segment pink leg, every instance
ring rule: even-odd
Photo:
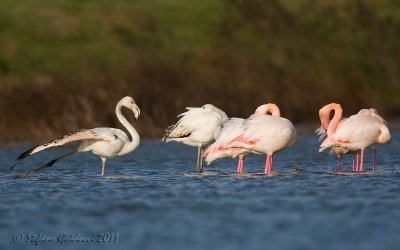
[[[240,157],[240,173],[243,173],[244,159],[243,157]]]
[[[272,172],[272,156],[268,155],[267,156],[266,162],[265,169],[264,173],[270,175]]]
[[[377,147],[373,146],[373,173],[375,173],[376,169],[376,148]]]
[[[268,174],[269,168],[270,159],[269,161],[270,156],[268,154],[266,158],[266,163],[264,173],[267,174]]]
[[[269,170],[268,173],[270,176],[272,173],[272,164],[273,156],[270,156]]]
[[[364,149],[361,149],[360,154],[360,166],[359,171],[362,172],[363,172],[363,161],[364,153]]]
[[[353,153],[352,156],[352,171],[354,172],[355,168],[355,164],[354,166],[355,162],[355,157]]]
[[[360,171],[359,170],[359,150],[356,155],[356,172]]]
[[[337,172],[340,172],[341,170],[341,157],[342,156],[338,155],[338,163]]]
[[[241,158],[239,158],[237,168],[237,173],[241,173]]]

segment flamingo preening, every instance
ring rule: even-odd
[[[201,107],[187,107],[187,111],[177,116],[181,117],[177,123],[168,127],[165,132],[166,132],[162,139],[165,142],[174,141],[181,142],[187,145],[198,147],[197,161],[196,166],[196,173],[202,173],[202,160],[203,150],[202,146],[214,140],[219,133],[223,125],[228,119],[227,115],[221,110],[211,104],[207,104]]]
[[[389,143],[391,138],[390,132],[386,125],[386,123],[383,118],[379,115],[375,109],[361,109],[358,114],[352,116],[340,122],[342,118],[342,109],[340,105],[335,103],[325,105],[320,111],[320,117],[323,128],[327,128],[327,137],[320,146],[320,153],[327,148],[334,147],[339,147],[346,151],[356,151],[360,150],[360,162],[355,171],[363,172],[364,150],[369,146],[374,145],[377,143]],[[329,115],[333,109],[335,112],[333,118],[329,123]],[[373,163],[373,171],[375,171],[375,163]],[[375,149],[374,152],[374,157],[373,161],[375,162]]]
[[[319,136],[319,140],[322,141],[329,135],[330,135],[334,132],[332,130],[328,131],[329,117],[331,111],[333,110],[335,113],[342,114],[342,109],[340,105],[332,103],[332,104],[327,105],[320,109],[319,114],[321,122],[321,126],[314,132]],[[341,170],[341,156],[345,154],[352,154],[352,166],[354,172],[355,162],[355,154],[357,157],[357,162],[356,166],[358,166],[358,162],[359,158],[358,151],[350,150],[348,150],[339,146],[334,146],[332,147],[331,148],[331,153],[333,153],[337,155],[338,162],[337,171],[340,172]],[[338,125],[339,127],[341,125],[343,121],[347,119],[346,117],[341,117],[341,118]]]
[[[293,125],[288,119],[281,117],[279,108],[274,104],[269,103],[258,107],[254,115],[244,121],[243,125],[243,133],[238,136],[227,145],[232,148],[242,148],[251,151],[252,153],[265,154],[267,155],[264,173],[270,175],[272,174],[272,166],[273,154],[293,145],[296,142],[297,134]],[[267,114],[271,112],[271,115]]]
[[[140,114],[140,110],[133,99],[132,97],[126,96],[120,100],[116,106],[116,116],[121,123],[128,131],[131,137],[131,141],[125,132],[119,129],[113,128],[103,128],[83,129],[73,132],[72,132],[52,141],[30,149],[20,155],[10,169],[11,170],[23,159],[31,155],[52,147],[60,146],[71,142],[80,141],[81,142],[77,149],[67,154],[57,158],[40,167],[19,175],[16,177],[25,177],[30,174],[45,168],[51,167],[55,162],[76,152],[83,152],[90,151],[94,154],[100,156],[102,163],[102,176],[104,175],[105,163],[107,158],[110,158],[124,155],[129,153],[136,149],[141,141],[138,133],[122,114],[121,110],[123,106],[131,110],[134,114],[135,119],[137,120]]]
[[[231,118],[223,124],[223,126],[214,143],[207,147],[207,148],[204,152],[205,159],[207,164],[211,164],[215,160],[220,158],[229,157],[239,157],[237,169],[237,173],[242,173],[244,165],[244,157],[251,153],[250,151],[243,148],[232,148],[228,147],[229,143],[238,136],[243,133],[243,124],[246,119],[238,118]]]
[[[236,138],[244,133],[244,127],[243,125],[246,120],[241,118],[230,118],[223,126],[220,132],[216,138],[216,141],[212,144],[204,151],[204,155],[206,160],[209,165],[215,160],[221,158],[228,157],[239,158],[238,162],[237,171],[239,173],[243,173],[244,163],[244,158],[248,155],[252,154],[251,150],[243,148],[234,148],[230,147],[229,143]],[[272,112],[271,108],[269,108],[273,106],[269,106],[268,110],[262,109],[263,105],[258,107],[255,112],[252,116],[256,116],[265,115],[265,112]]]

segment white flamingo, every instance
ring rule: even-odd
[[[373,108],[370,108],[369,111],[369,115],[374,117],[378,119],[380,123],[385,125],[386,126],[387,126],[387,122],[379,115],[377,110]],[[375,172],[376,168],[376,146],[374,145],[372,146],[373,154],[373,172]]]
[[[391,138],[390,132],[386,125],[385,121],[377,113],[375,109],[368,110],[364,109],[357,114],[352,116],[345,120],[338,126],[341,119],[342,113],[341,111],[335,113],[333,119],[328,125],[328,135],[320,147],[320,152],[329,147],[340,147],[346,150],[351,150],[355,151],[360,150],[360,164],[356,171],[363,171],[363,165],[364,151],[366,147],[380,143],[389,143]],[[325,125],[328,122],[330,109],[332,110],[337,104],[328,104],[324,110],[325,116],[324,121]],[[374,153],[374,159],[375,157],[375,151]]]
[[[244,129],[243,133],[234,139],[229,144],[229,146],[235,148],[243,148],[249,150],[254,153],[265,154],[267,155],[264,173],[269,175],[272,174],[272,166],[273,154],[282,150],[292,145],[296,142],[297,136],[294,126],[288,119],[280,117],[280,109],[274,104],[269,103],[261,106],[257,109],[254,115],[247,119],[243,124]],[[268,115],[269,111],[272,115]]]
[[[196,167],[196,173],[202,173],[202,156],[203,152],[202,146],[214,140],[221,130],[222,124],[226,122],[228,119],[227,115],[221,110],[210,104],[207,104],[201,107],[187,107],[187,111],[177,116],[181,117],[177,123],[168,127],[165,134],[161,140],[168,142],[173,141],[181,142],[187,145],[198,147],[198,151]]]
[[[241,148],[229,148],[228,145],[235,138],[243,133],[243,125],[245,119],[239,118],[230,118],[227,122],[223,124],[223,126],[214,143],[207,147],[207,148],[204,152],[205,159],[207,164],[211,164],[215,160],[220,158],[229,157],[239,157],[237,169],[237,173],[242,173],[244,164],[244,157],[251,153],[249,150]]]
[[[94,154],[100,156],[102,163],[102,176],[104,175],[105,163],[107,158],[121,156],[129,153],[136,149],[141,141],[138,133],[134,128],[121,113],[121,108],[125,107],[133,111],[135,119],[137,120],[140,114],[140,110],[133,99],[128,96],[121,99],[116,106],[116,116],[121,123],[128,131],[132,139],[130,140],[127,134],[122,130],[114,128],[103,128],[83,129],[69,133],[59,138],[28,150],[20,155],[10,169],[11,170],[23,159],[31,155],[52,147],[60,146],[75,141],[81,141],[81,142],[77,149],[72,152],[55,159],[40,167],[23,174],[18,175],[17,177],[25,177],[30,174],[45,168],[51,167],[57,161],[76,152],[83,152],[90,151]]]

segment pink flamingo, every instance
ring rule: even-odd
[[[326,105],[320,109],[319,114],[321,122],[321,126],[314,132],[321,137],[318,139],[321,141],[323,140],[334,132],[332,129],[328,131],[329,123],[329,119],[330,113],[333,109],[336,115],[336,113],[337,113],[341,115],[343,111],[342,111],[340,104],[333,103]],[[350,150],[338,146],[335,146],[331,147],[331,153],[335,153],[337,155],[338,163],[337,171],[340,172],[341,170],[341,156],[345,154],[352,154],[352,170],[354,171],[355,166],[359,165],[358,164],[358,151]],[[338,128],[343,122],[348,118],[340,118],[340,123],[339,121]],[[357,155],[357,162],[355,165],[355,155]]]
[[[232,140],[228,145],[230,148],[243,148],[255,153],[267,155],[264,173],[270,175],[272,174],[272,166],[273,154],[282,150],[292,145],[296,142],[297,136],[294,126],[288,119],[280,117],[280,109],[274,104],[269,103],[258,107],[255,113],[243,123],[243,133]],[[271,112],[271,116],[267,114]]]
[[[243,173],[244,162],[244,158],[250,154],[253,154],[250,150],[242,148],[234,148],[228,147],[228,144],[234,139],[243,134],[243,124],[245,121],[245,119],[239,118],[230,118],[229,121],[223,124],[223,127],[217,137],[216,136],[216,141],[207,148],[204,153],[208,165],[212,163],[216,159],[227,157],[239,157],[237,169],[237,173]],[[253,116],[265,115],[264,111],[259,107],[255,112]]]
[[[342,110],[339,104],[332,103],[323,107],[320,112],[321,123],[327,126],[327,137],[321,145],[320,148],[320,152],[330,147],[340,147],[346,150],[351,150],[355,151],[360,150],[360,164],[356,171],[361,172],[363,171],[363,165],[364,151],[366,147],[379,143],[389,143],[391,136],[389,131],[383,119],[379,119],[379,116],[376,111],[374,115],[370,110],[363,109],[357,114],[352,116],[345,120],[340,125],[340,121],[342,117]],[[332,110],[336,111],[332,120],[328,125],[329,114]]]
[[[246,119],[238,118],[230,118],[227,122],[223,124],[223,126],[214,143],[207,147],[207,148],[204,152],[205,159],[208,165],[212,163],[216,159],[227,157],[239,157],[237,169],[237,173],[242,173],[244,165],[244,157],[252,153],[250,151],[245,149],[239,148],[231,148],[227,147],[230,141],[231,141],[239,135],[243,133],[243,124]]]

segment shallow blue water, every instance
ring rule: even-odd
[[[11,179],[13,175],[38,166],[61,154],[69,152],[71,148],[54,149],[25,161],[10,173],[7,168],[25,148],[0,149],[0,156],[2,164],[0,179],[1,196],[0,213],[0,249],[25,249],[33,247],[40,249],[241,249],[400,249],[400,159],[399,148],[400,134],[396,133],[391,144],[378,146],[378,168],[383,172],[379,174],[349,175],[330,175],[323,173],[336,168],[335,156],[318,153],[318,142],[314,136],[299,137],[298,144],[274,156],[274,171],[288,172],[298,168],[306,171],[300,174],[268,177],[257,175],[239,176],[235,174],[236,160],[222,159],[207,167],[203,175],[193,174],[197,149],[174,143],[164,143],[153,140],[144,140],[136,151],[127,156],[108,160],[106,168],[106,177],[101,177],[100,159],[88,153],[76,154],[50,168],[23,179]],[[261,172],[266,159],[260,155],[245,160],[245,172]],[[370,168],[371,150],[366,152],[366,165]],[[351,157],[346,157],[344,164],[349,167]]]

